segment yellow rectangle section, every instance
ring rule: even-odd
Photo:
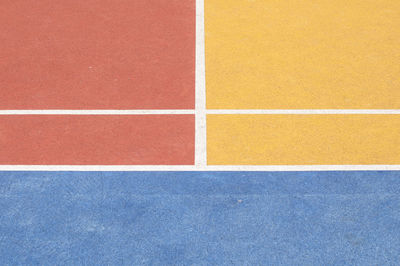
[[[400,0],[320,0],[316,1],[290,0],[246,1],[240,0],[205,0],[206,75],[207,109],[400,109]]]
[[[347,114],[329,115],[290,115],[207,115],[207,153],[209,165],[341,165],[400,164],[400,115],[351,115]]]

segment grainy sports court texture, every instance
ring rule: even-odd
[[[2,0],[0,8],[0,265],[399,265],[400,258],[400,2],[392,0],[251,1],[247,0],[39,0]]]

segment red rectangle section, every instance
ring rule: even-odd
[[[0,109],[194,109],[195,91],[195,0],[26,0],[22,1],[2,0],[0,6]]]
[[[7,165],[189,165],[194,163],[194,115],[47,115],[2,115],[0,119],[0,164]]]

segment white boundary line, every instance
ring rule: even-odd
[[[196,114],[196,130],[202,133],[197,141],[204,146],[205,141],[206,123],[206,114],[400,114],[400,109],[315,109],[280,109],[282,110],[274,109],[212,109],[206,110],[205,105],[205,89],[204,78],[201,78],[201,73],[199,73],[200,78],[196,78],[196,109],[168,110],[170,109],[152,110],[0,110],[0,115],[153,115],[163,115],[186,114]],[[197,72],[205,72],[198,68]]]
[[[389,171],[400,170],[400,165],[281,165],[259,166],[251,165],[225,166],[221,165],[213,166],[200,166],[194,165],[190,166],[180,165],[173,166],[161,165],[122,165],[118,166],[114,165],[0,165],[0,171],[367,171]]]
[[[196,121],[195,130],[195,163],[196,167],[204,167],[207,163],[206,131],[206,98],[205,75],[205,48],[204,25],[204,0],[196,0],[196,69],[195,98]]]
[[[257,109],[237,110],[231,109],[233,110],[227,109],[224,110],[220,109],[215,109],[211,110],[207,110],[207,114],[400,114],[400,110],[398,109],[339,109],[297,109],[299,110],[293,109],[283,109],[279,110],[269,109]]]
[[[157,115],[180,114],[195,114],[195,110],[0,110],[0,115],[153,115],[151,114]]]

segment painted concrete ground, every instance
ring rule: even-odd
[[[362,1],[358,0],[282,1],[206,0],[2,0],[0,6],[0,265],[400,265],[400,0]]]
[[[0,173],[0,265],[398,265],[400,257],[400,172],[364,172],[6,172]]]

